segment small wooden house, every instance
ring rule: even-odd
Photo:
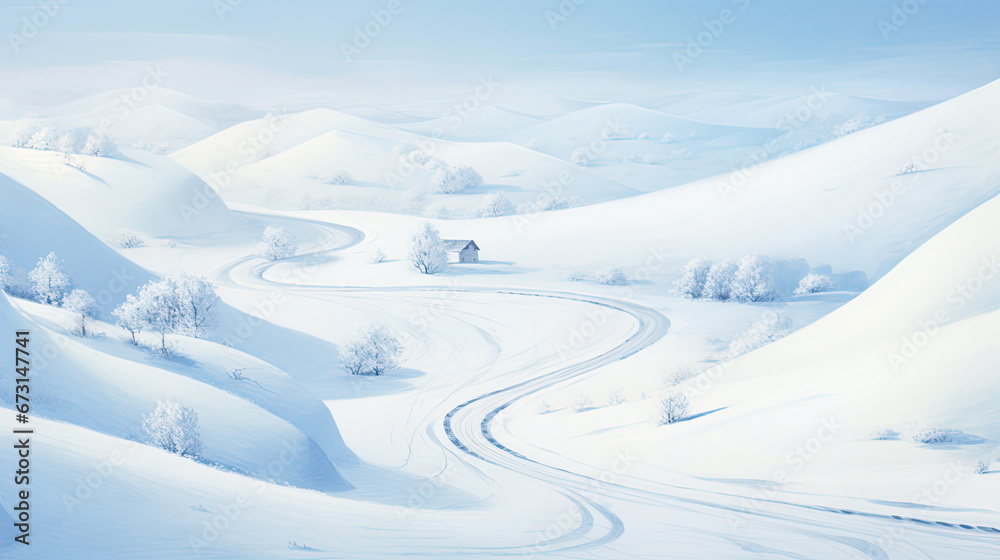
[[[474,263],[479,261],[479,249],[474,240],[443,240],[447,252],[451,255],[455,255],[458,263]]]

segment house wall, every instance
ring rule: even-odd
[[[464,250],[459,252],[459,262],[478,262],[478,251],[474,250]]]

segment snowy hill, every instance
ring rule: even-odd
[[[166,158],[139,151],[130,151],[127,156],[116,158],[73,155],[69,161],[60,152],[0,147],[0,171],[45,197],[93,233],[108,242],[119,228],[127,227],[157,237],[189,237],[232,229],[236,222],[226,206],[203,181],[186,169]]]
[[[124,294],[132,292],[151,278],[150,273],[121,256],[45,199],[5,175],[0,175],[0,195],[4,201],[0,206],[0,253],[15,266],[15,282],[26,283],[26,273],[36,266],[38,259],[53,251],[64,261],[66,272],[77,286],[92,294],[104,311],[108,312],[124,298]]]

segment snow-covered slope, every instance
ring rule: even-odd
[[[39,258],[53,251],[64,263],[66,272],[77,286],[92,294],[105,312],[109,311],[123,299],[125,295],[152,278],[150,273],[121,256],[45,199],[5,175],[0,175],[0,235],[0,253],[12,262],[15,268],[15,282],[24,282],[26,273],[36,265]]]
[[[140,151],[129,151],[126,156],[115,158],[73,155],[68,162],[65,156],[58,152],[0,147],[0,171],[45,197],[93,233],[108,241],[119,228],[127,227],[153,236],[190,237],[225,231],[235,226],[235,220],[225,205],[203,181],[186,169],[167,158]]]

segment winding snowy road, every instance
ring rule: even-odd
[[[656,310],[635,303],[566,292],[478,287],[396,286],[389,287],[333,286],[283,281],[268,272],[277,265],[248,257],[226,264],[218,273],[218,282],[243,289],[281,291],[336,303],[373,297],[406,300],[415,296],[447,292],[469,298],[485,297],[518,300],[546,298],[583,307],[592,306],[632,318],[632,331],[606,348],[569,352],[565,360],[550,360],[533,371],[497,375],[492,381],[512,380],[471,398],[460,397],[477,386],[474,378],[465,379],[460,391],[450,391],[412,427],[411,440],[424,435],[434,444],[450,450],[456,460],[479,472],[497,469],[546,484],[564,503],[561,507],[548,502],[544,507],[567,512],[533,535],[520,535],[506,548],[457,550],[447,556],[497,557],[545,555],[562,558],[724,558],[977,559],[996,558],[1000,549],[1000,530],[984,526],[962,526],[930,520],[800,504],[774,499],[759,499],[759,508],[740,509],[747,496],[734,489],[710,484],[697,488],[620,475],[610,481],[545,463],[518,450],[518,441],[501,441],[495,434],[495,421],[518,400],[580,377],[644,350],[667,333],[671,322]],[[364,241],[363,232],[341,225],[299,221],[321,233],[323,241],[280,265],[318,266],[337,258],[337,252]],[[484,332],[477,324],[493,320],[482,316],[468,317],[446,309],[441,312]],[[539,507],[530,495],[522,503],[526,511]],[[736,527],[731,522],[736,516],[744,521]],[[411,333],[416,337],[435,336],[431,333]],[[511,495],[518,495],[517,488],[506,488]],[[505,351],[492,341],[498,353]]]

